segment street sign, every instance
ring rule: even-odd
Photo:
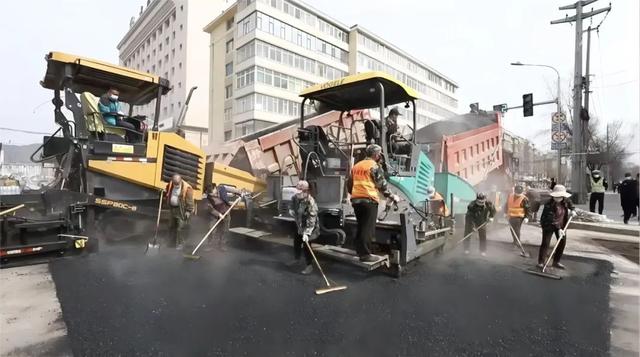
[[[560,150],[568,148],[568,142],[569,134],[565,114],[561,112],[557,112],[552,115],[551,122],[551,150]]]

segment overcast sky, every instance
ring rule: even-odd
[[[573,13],[557,9],[574,1],[506,0],[390,1],[384,0],[350,1],[338,0],[306,0],[309,4],[349,26],[356,24],[363,26],[455,80],[459,85],[459,113],[468,112],[468,103],[479,102],[482,109],[491,109],[493,104],[506,103],[512,106],[520,105],[522,93],[533,93],[535,102],[551,99],[555,96],[555,73],[549,69],[534,67],[513,67],[508,64],[514,61],[552,65],[560,71],[563,90],[568,91],[574,67],[574,28],[571,24],[550,25],[550,21]],[[5,55],[1,57],[4,79],[0,92],[4,105],[0,120],[0,126],[27,130],[48,132],[55,129],[52,115],[51,92],[41,88],[38,83],[45,71],[44,54],[52,50],[65,51],[114,62],[118,61],[116,45],[127,30],[130,17],[138,14],[139,8],[147,0],[114,0],[103,2],[75,0],[8,1],[4,3],[5,17],[0,25],[4,38]],[[640,39],[639,34],[640,0],[613,0],[611,12],[602,24],[599,34],[592,35],[592,113],[605,121],[624,120],[626,133],[637,134],[631,150],[638,152]],[[514,133],[533,139],[542,150],[549,148],[549,135],[536,135],[542,130],[550,127],[550,115],[555,109],[554,105],[535,107],[535,117],[523,118],[521,110],[510,111],[505,118],[505,127]],[[0,141],[21,144],[42,140],[37,136],[0,130]],[[601,8],[609,5],[605,0],[601,0],[587,7]],[[597,26],[603,18],[604,14],[593,17],[593,27]]]

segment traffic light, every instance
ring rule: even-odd
[[[530,94],[524,94],[523,97],[523,116],[526,117],[533,116],[533,97],[532,93],[528,93]]]

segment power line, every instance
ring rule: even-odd
[[[49,135],[52,133],[45,132],[41,132],[25,130],[17,129],[12,128],[0,127],[0,130],[4,130],[7,131],[24,133],[28,134],[41,135]]]

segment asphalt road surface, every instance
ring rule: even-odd
[[[524,273],[521,268],[533,264],[533,260],[521,258],[506,246],[490,245],[490,257],[463,257],[456,250],[437,257],[424,257],[400,279],[377,273],[366,273],[344,264],[322,260],[331,279],[348,286],[348,290],[317,296],[313,292],[323,284],[319,275],[303,276],[284,265],[292,258],[288,247],[233,237],[229,251],[204,254],[199,261],[185,261],[181,254],[168,248],[156,257],[145,257],[141,246],[102,246],[100,253],[86,257],[55,260],[51,268],[73,352],[78,356],[119,355],[212,356],[576,356],[602,356],[608,354],[610,325],[609,304],[610,263],[596,260],[565,259],[569,271],[563,280],[551,280]]]

